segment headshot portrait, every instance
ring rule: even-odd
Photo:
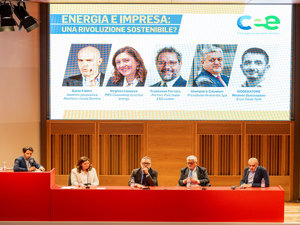
[[[230,76],[235,55],[237,45],[218,45],[204,44],[202,45],[197,45],[197,46],[190,78],[189,83],[191,86],[198,87],[227,87],[229,83]]]
[[[99,87],[103,86],[104,77],[111,48],[111,44],[71,44],[70,52],[66,70],[65,75],[62,86],[76,86],[95,87]]]
[[[106,86],[113,87],[113,86],[118,87],[144,87],[147,75],[147,70],[145,67],[144,62],[140,54],[132,47],[126,46],[116,51],[112,59],[113,71],[112,75],[108,81]]]
[[[185,87],[187,83],[187,81],[186,80],[182,78],[181,74],[182,60],[182,56],[180,52],[173,47],[164,47],[159,50],[156,56],[155,61],[157,71],[161,79],[162,80],[158,82],[151,85],[149,86],[152,87]]]
[[[269,69],[270,68],[269,61],[269,57],[267,53],[263,49],[252,47],[254,48],[250,48],[243,53],[242,58],[242,62],[240,66],[241,69],[244,76],[245,76],[246,80],[241,86],[244,87],[262,87],[263,82],[265,79],[265,74]]]

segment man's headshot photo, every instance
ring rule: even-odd
[[[107,63],[111,47],[112,46],[107,44],[105,45],[83,45],[85,44],[77,45],[73,44],[71,47],[69,58],[67,66],[66,73],[62,86],[76,86],[95,87],[99,87],[103,86],[104,76]]]
[[[263,49],[259,48],[250,48],[243,53],[242,58],[242,62],[240,66],[241,69],[243,73],[246,78],[246,80],[244,84],[242,84],[242,87],[261,87],[263,82],[265,78],[265,74],[269,69],[270,68],[269,61],[269,57],[268,55]]]
[[[160,49],[157,54],[155,60],[156,67],[161,79],[162,80],[150,86],[153,87],[185,87],[187,82],[187,81],[183,79],[180,73],[181,68],[182,64],[182,57],[181,53],[174,48],[172,47],[165,47],[161,49]]]
[[[221,48],[213,45],[205,45],[201,50],[201,60],[200,58],[201,66],[201,72],[196,78],[193,86],[200,87],[227,87],[229,82],[229,76],[223,74],[224,64],[225,59],[223,51]]]

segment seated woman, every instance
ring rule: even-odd
[[[99,182],[96,171],[92,166],[89,161],[89,158],[84,156],[79,159],[79,160],[76,168],[72,169],[71,174],[71,182],[72,186],[76,186],[79,187],[84,188],[88,186],[94,187],[99,185]]]
[[[120,49],[113,55],[112,63],[114,67],[114,71],[112,76],[107,83],[107,86],[132,87],[144,87],[147,73],[143,60],[138,52],[134,48],[127,46]]]

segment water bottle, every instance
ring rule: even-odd
[[[2,167],[3,172],[6,172],[7,171],[6,162],[4,160],[3,165],[3,169]]]
[[[187,186],[187,190],[190,190],[191,186],[191,180],[189,178],[187,181],[186,188]]]
[[[130,182],[130,188],[133,189],[134,189],[135,185],[135,181],[134,177],[131,177]]]
[[[261,188],[265,188],[265,180],[266,179],[262,178],[261,183]]]

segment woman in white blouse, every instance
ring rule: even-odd
[[[99,182],[96,171],[92,166],[89,161],[89,158],[84,156],[80,158],[77,164],[76,168],[72,169],[71,174],[71,182],[72,186],[82,187],[83,188],[91,186],[98,186],[99,184]]]

